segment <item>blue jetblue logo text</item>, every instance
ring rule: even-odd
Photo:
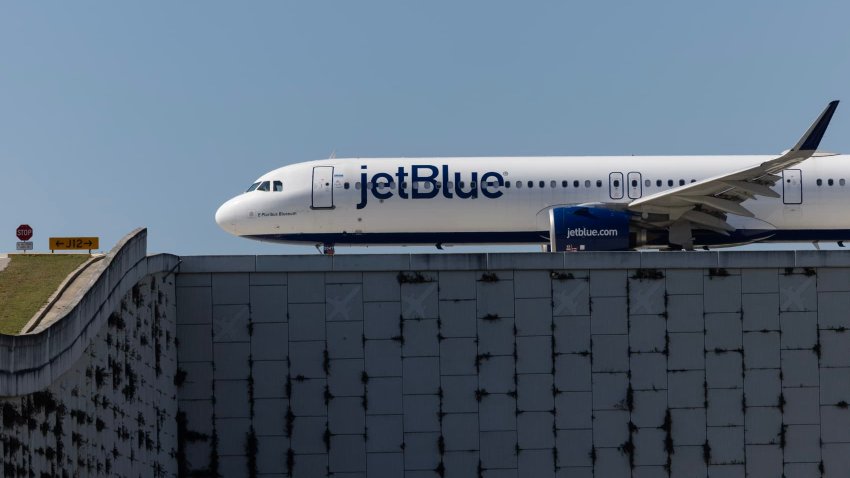
[[[367,166],[363,165],[361,169],[361,200],[355,208],[362,209],[366,207],[370,193],[375,198],[381,200],[390,198],[397,194],[400,199],[427,199],[434,198],[441,194],[448,199],[455,197],[462,199],[478,198],[480,192],[481,196],[492,199],[501,197],[504,193],[500,190],[506,182],[501,174],[492,171],[481,174],[472,171],[469,178],[462,178],[459,172],[450,173],[448,165],[443,165],[439,168],[432,165],[412,165],[408,173],[404,167],[398,167],[397,171],[393,174],[385,172],[376,173],[369,178],[367,171]],[[407,183],[414,185],[410,191],[401,186]],[[395,183],[397,191],[389,187],[390,183]]]

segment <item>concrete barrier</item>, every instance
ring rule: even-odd
[[[72,312],[40,334],[0,338],[0,389],[3,412],[4,474],[73,468],[77,474],[129,476],[539,476],[793,476],[850,476],[850,252],[828,251],[524,254],[455,254],[328,256],[145,256],[145,232],[139,229],[110,252],[108,267]]]
[[[0,408],[2,412],[0,470],[1,476],[69,476],[162,477],[175,475],[180,440],[177,433],[176,374],[176,308],[174,271],[179,263],[177,257],[169,255],[146,256],[146,231],[140,228],[127,236],[105,257],[105,267],[89,288],[79,293],[79,300],[66,314],[34,334],[0,337]]]
[[[152,259],[146,258],[147,230],[141,228],[133,231],[122,239],[106,256],[107,265],[90,289],[82,296],[74,308],[48,328],[35,334],[10,336],[0,334],[0,396],[12,396],[28,394],[45,388],[74,365],[94,335],[103,327],[109,314],[115,310],[123,296],[144,276],[170,270],[178,265],[178,257],[169,255],[162,255]]]
[[[850,253],[839,251],[715,251],[655,253],[461,254],[323,256],[185,256],[177,276],[179,364],[184,381],[178,392],[182,434],[192,437],[177,456],[183,473],[271,476],[566,476],[577,477],[850,476]]]

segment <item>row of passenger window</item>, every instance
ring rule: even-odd
[[[831,178],[826,180],[828,186],[833,186],[836,182]],[[846,183],[844,178],[838,180],[838,185],[843,186],[845,186]],[[824,182],[823,180],[819,178],[816,181],[817,186],[822,186]]]
[[[280,180],[259,182],[253,183],[246,192],[256,191],[272,191],[279,192],[283,191],[283,186]],[[528,188],[546,188],[547,181],[514,181],[515,189],[522,189],[524,185]],[[598,179],[594,181],[584,179],[583,184],[585,188],[595,187],[600,188],[604,185],[602,180]],[[655,180],[645,179],[644,186],[648,188],[653,186],[664,187],[665,181],[660,179]],[[686,184],[686,179],[674,180],[669,178],[666,182],[667,187],[682,186]],[[423,182],[419,184],[412,184],[418,189],[429,190],[432,182]],[[396,186],[395,182],[379,183],[378,188],[387,188],[395,190]],[[572,188],[578,188],[582,186],[582,181],[578,180],[572,180]],[[547,185],[553,189],[558,187],[558,181],[550,180]],[[570,185],[570,181],[562,180],[560,186],[567,189]],[[639,183],[635,178],[630,181],[631,188],[638,187]],[[494,187],[498,185],[495,181],[488,181],[484,185],[488,187]],[[620,181],[615,179],[611,182],[614,188],[620,188]],[[829,186],[834,186],[836,182],[830,177],[825,183]],[[819,177],[816,181],[817,186],[824,186],[824,180]],[[841,187],[846,185],[845,179],[841,178],[837,182]],[[362,188],[361,182],[355,182],[354,186],[357,191]],[[513,184],[509,181],[505,181],[504,188],[511,188]],[[467,182],[461,181],[458,185],[462,188],[466,188]],[[477,185],[474,181],[468,183],[469,187],[474,189]],[[344,182],[344,189],[350,189],[350,182]],[[403,182],[401,186],[405,190],[409,186],[407,182]],[[450,181],[447,184],[448,188],[454,188],[454,183]],[[438,190],[442,183],[436,181],[435,186]],[[371,189],[373,183],[367,183],[367,187]],[[690,183],[695,183],[696,179],[690,179]]]
[[[503,186],[510,189],[514,183],[516,189],[520,189],[524,187],[531,188],[537,187],[542,189],[547,187],[547,181],[517,181],[513,183],[506,181]],[[584,179],[583,184],[586,189],[595,186],[599,188],[603,187],[603,181],[598,179],[594,181]],[[680,179],[677,181],[669,178],[666,182],[668,187],[674,187],[677,183],[681,186],[687,183],[685,179]],[[383,188],[396,189],[396,182],[390,182],[388,183],[379,183],[376,187]],[[429,189],[432,182],[422,182],[418,186],[415,182],[413,186],[419,189]],[[559,182],[554,180],[548,181],[548,187],[557,189]],[[579,180],[572,180],[572,188],[580,188],[583,182]],[[560,183],[560,188],[568,188],[571,182],[563,179]],[[644,182],[645,187],[652,187],[653,184],[652,180],[646,179]],[[614,188],[619,188],[621,184],[619,180],[615,180],[611,182]],[[657,187],[663,187],[664,181],[659,179],[654,182]],[[488,181],[485,185],[489,187],[494,187],[498,184],[493,181]],[[362,186],[361,182],[357,182],[353,184],[356,190],[360,190]],[[639,187],[638,180],[631,180],[631,187]],[[467,183],[461,180],[458,185],[462,188],[466,187]],[[409,185],[406,181],[401,184],[402,189],[407,189]],[[350,189],[351,186],[349,182],[344,182],[344,189]],[[454,183],[450,181],[446,184],[450,189],[454,187]],[[476,182],[470,182],[469,185],[472,189],[476,187]],[[442,183],[436,182],[435,187],[439,189]],[[372,189],[373,183],[367,183],[367,188]],[[691,179],[690,183],[696,182],[696,179]]]

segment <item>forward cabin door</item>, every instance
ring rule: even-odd
[[[797,169],[787,169],[783,171],[783,200],[784,204],[802,204],[802,187],[801,170]]]
[[[334,207],[333,198],[333,191],[332,184],[334,166],[317,166],[313,168],[313,174],[312,203],[311,207],[314,209],[330,209]]]

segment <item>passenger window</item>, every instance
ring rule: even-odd
[[[668,182],[668,186],[671,187],[674,185],[674,181],[671,179],[669,179]]]
[[[580,186],[580,182],[578,180],[574,180],[573,183],[573,187],[578,188]]]
[[[631,182],[631,186],[633,187],[637,187],[638,185],[638,184],[637,180],[632,180]]]
[[[596,183],[597,188],[602,187],[602,182],[601,180],[597,180]]]
[[[616,188],[617,188],[621,185],[620,184],[619,180],[614,180],[613,182],[613,186]]]
[[[522,184],[524,184],[520,181],[516,181],[516,187],[517,189],[521,189],[522,188]]]
[[[828,184],[829,186],[833,186],[834,183],[833,179],[828,179]]]
[[[645,185],[645,187],[651,187],[652,181],[648,179],[646,179],[644,183]]]
[[[275,193],[276,192],[282,192],[283,190],[283,186],[281,181],[277,181],[276,179],[273,184]]]
[[[662,187],[663,181],[659,179],[660,180],[656,180],[656,186],[658,187]]]
[[[533,183],[534,185],[533,181],[529,181],[528,180],[527,185],[529,188],[533,188]]]
[[[255,190],[260,184],[261,183],[258,182],[254,183],[248,188],[246,192],[250,192]]]
[[[684,179],[680,179],[679,181],[679,185],[682,186],[685,184],[685,180]]]
[[[691,179],[690,181],[691,183],[695,183],[697,181],[695,179]]]
[[[356,182],[355,184],[355,188],[356,190],[360,190],[361,188],[361,184],[360,182]]]
[[[564,180],[562,182],[562,188],[567,188],[568,186],[568,181]]]
[[[545,186],[545,182],[543,181],[539,181],[539,186],[540,188],[544,188]]]
[[[839,185],[841,186],[845,186],[845,178],[844,180],[843,178],[839,180]]]
[[[510,181],[505,181],[505,185],[504,183],[505,188],[509,189],[511,186],[511,185]]]
[[[553,189],[557,187],[557,182],[553,180],[550,183],[550,187],[553,188]]]
[[[348,190],[349,188],[350,190],[350,184],[349,182],[345,182],[344,185],[344,189]]]
[[[265,181],[261,183],[261,184],[257,189],[257,190],[262,191],[269,191],[270,189],[270,183],[269,181]]]
[[[817,179],[816,183],[818,187],[819,186],[822,186],[822,179]]]
[[[587,188],[591,187],[591,181],[589,180],[585,180],[585,187]]]

